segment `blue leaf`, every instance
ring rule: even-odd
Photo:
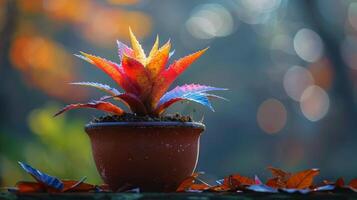
[[[257,192],[272,193],[277,193],[278,191],[277,189],[270,187],[264,184],[259,184],[261,185],[252,185],[246,188],[249,190],[251,190]]]
[[[182,86],[178,86],[165,94],[161,98],[157,106],[158,108],[166,103],[171,102],[175,100],[188,100],[196,102],[208,107],[212,110],[214,109],[213,108],[209,101],[209,98],[223,98],[218,96],[206,93],[207,92],[212,91],[225,90],[227,89],[195,84],[187,84]]]
[[[321,186],[314,189],[314,191],[327,191],[334,190],[335,189],[335,185],[324,185],[326,186]]]
[[[46,185],[47,186],[52,187],[58,190],[62,190],[64,187],[64,185],[62,181],[61,181],[57,178],[46,174],[32,167],[31,166],[21,162],[18,162],[23,169],[28,173],[34,177],[37,181]]]
[[[307,194],[311,192],[313,190],[307,189],[291,189],[284,188],[280,189],[280,190],[287,193],[296,193]]]

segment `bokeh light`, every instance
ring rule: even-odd
[[[236,12],[240,19],[241,20],[246,23],[251,24],[261,24],[267,22],[270,18],[272,14],[272,12],[276,10],[280,6],[281,2],[281,0],[242,0],[240,1],[235,1],[236,3]]]
[[[303,67],[299,66],[294,66],[290,68],[286,71],[286,72],[283,79],[283,84],[285,91],[289,97],[296,101],[300,101],[303,91],[308,87],[314,84],[314,80],[313,77],[309,71]]]
[[[257,120],[258,124],[263,131],[267,133],[272,134],[279,132],[285,125],[287,120],[287,112],[285,107],[279,100],[271,98],[266,100],[259,106],[257,114]]]
[[[357,3],[355,2],[351,2],[353,3],[350,3],[348,10],[348,21],[355,30],[357,30]]]
[[[351,69],[357,70],[357,40],[355,36],[347,36],[345,38],[341,44],[341,54],[344,61]]]
[[[21,72],[27,82],[32,86],[41,90],[47,94],[58,98],[67,101],[82,99],[88,96],[84,90],[79,91],[69,85],[64,83],[72,82],[77,76],[76,72],[73,65],[73,56],[67,52],[63,46],[48,38],[42,36],[31,34],[23,34],[15,38],[10,51],[10,56],[12,64]],[[75,92],[76,96],[72,96],[73,92]]]
[[[229,11],[220,4],[205,4],[195,9],[193,13],[186,23],[186,28],[191,35],[199,39],[210,39],[216,37],[223,37],[228,35],[232,33],[234,29],[234,22],[232,17]]]
[[[307,88],[306,88],[303,93],[301,98],[300,105],[301,110],[303,114],[308,120],[313,121],[317,121],[321,119],[326,115],[328,111],[330,106],[330,102],[328,94],[321,87],[315,86],[311,86]]]
[[[323,44],[321,39],[319,35],[311,29],[304,28],[299,30],[296,34],[294,38],[294,48],[299,57],[308,62],[314,62],[321,58],[323,54]]]
[[[333,67],[331,64],[331,63],[328,58],[325,57],[316,62],[311,64],[308,68],[313,78],[314,82],[314,84],[326,90],[327,89],[328,89],[332,86],[333,82],[334,72]]]

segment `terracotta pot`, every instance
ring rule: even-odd
[[[91,123],[85,126],[85,130],[88,134],[91,141],[93,156],[98,170],[104,182],[114,191],[129,185],[135,187],[139,187],[141,191],[148,192],[168,192],[175,191],[178,186],[183,180],[194,172],[198,159],[200,134],[204,131],[205,127],[203,124],[194,122],[105,122],[101,123]]]

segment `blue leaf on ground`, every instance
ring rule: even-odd
[[[34,168],[27,164],[20,162],[18,162],[23,169],[28,173],[34,177],[35,180],[41,183],[42,183],[47,186],[54,188],[58,190],[62,190],[64,187],[64,185],[62,181],[61,181],[57,178],[46,174]]]

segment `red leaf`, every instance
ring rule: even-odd
[[[319,169],[311,169],[307,170],[292,174],[289,178],[286,184],[286,188],[300,189],[304,189],[308,188],[312,185],[314,177],[318,175],[319,173]]]
[[[38,192],[42,192],[46,191],[46,187],[42,184],[37,182],[29,182],[21,181],[16,184],[16,186],[18,190],[17,192],[20,193],[29,193]]]
[[[104,101],[112,98],[121,100],[121,101],[129,107],[132,112],[137,114],[139,115],[143,115],[147,114],[147,111],[145,106],[142,102],[136,95],[128,93],[124,93],[116,96],[110,96],[103,98],[99,99],[103,101]]]
[[[92,108],[103,111],[111,113],[118,115],[120,115],[124,114],[124,110],[111,103],[102,101],[92,101],[94,102],[84,103],[80,103],[67,105],[54,115],[55,116],[57,116],[69,110],[80,108]]]
[[[142,100],[146,100],[145,99],[150,92],[151,94],[152,83],[149,77],[149,75],[146,69],[140,62],[133,58],[129,57],[124,54],[122,61],[122,66],[125,72],[125,73],[131,82],[132,82],[140,88],[140,92],[139,94]]]
[[[343,178],[341,177],[337,179],[335,183],[335,186],[338,188],[343,188],[345,186],[345,182]]]

